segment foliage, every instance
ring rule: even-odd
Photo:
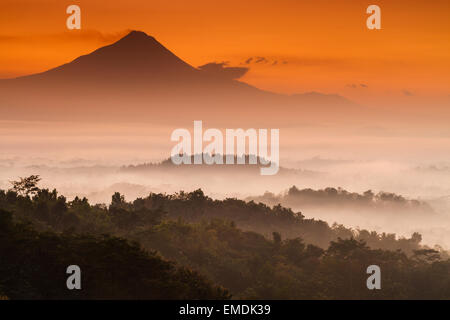
[[[0,266],[0,285],[4,293],[12,299],[224,299],[229,298],[229,294],[221,288],[210,284],[205,278],[186,268],[177,268],[173,263],[163,260],[154,252],[142,250],[137,243],[131,243],[124,239],[106,235],[100,236],[87,235],[59,234],[51,232],[37,232],[28,225],[14,223],[10,213],[0,210],[0,255],[2,259]],[[79,265],[82,271],[82,290],[68,290],[65,285],[67,276],[66,269],[71,264]]]
[[[268,191],[261,196],[247,198],[248,201],[252,200],[256,202],[261,202],[271,206],[278,204],[292,208],[313,208],[319,206],[331,210],[347,209],[360,214],[380,214],[384,212],[388,212],[395,217],[421,216],[426,215],[430,216],[436,213],[428,203],[419,200],[407,199],[400,195],[382,191],[375,194],[371,189],[362,193],[350,192],[344,189],[328,187],[323,189],[315,190],[309,188],[303,189],[298,189],[295,185],[286,191],[277,195]]]
[[[13,191],[14,191],[23,196],[26,196],[33,195],[39,191],[39,189],[37,185],[41,179],[38,175],[31,175],[31,176],[24,178],[20,178],[20,180],[18,181],[11,181]]]
[[[450,260],[410,258],[401,251],[372,250],[363,241],[352,239],[332,241],[326,250],[306,243],[300,238],[282,240],[276,232],[272,240],[253,232],[242,232],[233,223],[220,220],[188,224],[180,221],[166,221],[149,229],[129,236],[141,243],[144,247],[156,249],[166,257],[197,270],[220,285],[227,287],[235,298],[248,299],[450,299]],[[382,290],[368,290],[366,286],[367,275],[366,268],[373,264],[380,266],[382,273]],[[436,256],[436,250],[431,253]]]
[[[235,298],[270,299],[450,299],[450,261],[445,251],[437,251],[420,245],[421,235],[416,233],[410,238],[398,238],[394,235],[346,228],[341,225],[330,226],[323,221],[305,218],[302,214],[278,205],[271,208],[263,204],[232,199],[214,200],[208,197],[200,190],[189,193],[181,192],[173,195],[155,194],[128,203],[120,193],[114,194],[110,205],[91,205],[86,198],[69,201],[54,190],[37,190],[33,197],[20,194],[14,190],[0,192],[0,245],[0,285],[1,293],[13,299],[34,298],[123,298],[127,299],[140,298],[156,299],[161,298],[228,298],[230,294],[221,287],[227,288]],[[65,283],[64,265],[80,264],[85,275],[83,293],[69,292],[61,283]],[[382,290],[368,290],[366,286],[366,268],[373,264],[380,266],[382,271]],[[180,268],[158,257],[156,251],[166,259],[176,262]],[[204,279],[209,279],[218,285],[213,285]],[[32,222],[33,228],[25,223]]]

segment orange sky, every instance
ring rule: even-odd
[[[264,57],[263,62],[249,64],[250,71],[242,80],[264,89],[289,93],[311,91],[342,94],[357,100],[369,100],[378,97],[450,97],[450,0],[422,0],[369,1],[351,0],[268,0],[262,1],[246,0],[190,0],[128,0],[124,1],[86,0],[0,0],[0,77],[9,77],[43,71],[69,61],[98,47],[115,41],[131,29],[141,30],[153,36],[182,59],[195,66],[214,61],[229,61],[231,65],[242,65],[249,57]],[[82,31],[67,31],[65,23],[67,17],[66,6],[77,3],[82,9]],[[366,7],[371,4],[380,5],[382,14],[382,30],[372,31],[366,28]]]

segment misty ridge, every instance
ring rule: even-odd
[[[279,204],[294,210],[301,210],[303,214],[332,223],[337,222],[356,229],[365,228],[380,231],[398,233],[403,235],[418,232],[424,235],[427,243],[438,243],[447,247],[450,242],[448,225],[449,221],[448,210],[450,202],[448,197],[440,197],[424,200],[411,199],[395,193],[380,191],[376,193],[370,190],[361,193],[351,192],[341,188],[329,187],[315,190],[310,188],[300,189],[294,186],[278,194],[266,191],[263,195],[247,197],[246,200],[261,202],[271,206]]]
[[[249,197],[245,199],[261,202],[270,205],[280,204],[292,208],[303,208],[307,209],[319,206],[323,208],[336,209],[348,209],[359,214],[373,212],[371,213],[380,215],[385,213],[385,211],[392,212],[391,218],[396,218],[395,215],[399,215],[403,220],[405,217],[424,216],[431,220],[436,214],[432,207],[424,201],[414,200],[407,199],[400,195],[393,193],[381,191],[376,194],[373,191],[369,190],[361,194],[347,191],[341,188],[333,188],[331,187],[319,190],[307,189],[298,189],[295,185],[284,193],[276,195],[274,193],[268,192],[261,196],[255,197]]]
[[[211,154],[207,153],[195,154],[189,155],[185,153],[181,153],[179,157],[188,157],[190,162],[189,164],[195,164],[196,165],[192,167],[201,167],[206,168],[215,166],[226,167],[226,158],[231,156],[233,164],[241,163],[251,167],[253,167],[259,164],[270,162],[271,161],[257,155],[249,154],[242,155],[242,156],[230,154],[231,155],[223,154]],[[171,158],[167,158],[159,162],[147,163],[135,165],[122,166],[121,170],[150,170],[154,168],[171,168],[184,166],[187,167],[185,163],[174,164]],[[196,164],[194,160],[196,157],[205,158],[210,158],[217,157],[222,159],[222,163],[212,163],[208,164],[206,161],[201,163]]]
[[[256,155],[249,154],[245,154],[241,156],[237,155],[219,154],[213,154],[204,153],[189,155],[183,154],[179,157],[188,157],[189,164],[182,163],[178,164],[174,164],[171,157],[160,162],[122,166],[120,169],[121,172],[139,172],[144,174],[154,172],[160,170],[165,170],[169,171],[173,170],[186,171],[187,174],[189,171],[201,169],[199,171],[209,174],[208,170],[213,171],[219,174],[221,171],[226,172],[234,172],[254,174],[257,173],[260,167],[269,167],[274,160],[270,160]],[[276,174],[277,175],[284,175],[298,173],[303,173],[308,172],[297,169],[293,169],[280,167]],[[221,163],[209,163],[206,161],[202,161],[202,163],[195,163],[195,158],[208,159],[210,160],[214,158],[221,160]],[[227,164],[228,160],[232,165]],[[315,173],[311,171],[310,174]]]

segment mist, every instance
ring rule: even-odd
[[[155,193],[174,193],[182,190],[188,192],[201,188],[209,196],[216,199],[234,198],[243,199],[254,199],[274,206],[277,202],[262,196],[267,192],[272,193],[281,204],[303,213],[306,217],[326,220],[329,224],[338,223],[349,227],[396,233],[401,236],[409,236],[414,232],[422,233],[424,244],[450,247],[450,178],[450,162],[445,161],[448,155],[448,139],[441,138],[394,135],[380,138],[373,134],[357,137],[358,126],[348,127],[331,136],[332,127],[306,126],[281,128],[280,172],[274,176],[260,176],[258,165],[211,166],[161,165],[163,161],[168,159],[174,143],[169,140],[173,127],[133,123],[114,124],[55,122],[21,122],[1,121],[0,189],[9,189],[10,181],[33,174],[42,176],[41,187],[56,189],[70,200],[77,196],[88,198],[91,203],[110,203],[113,192],[121,192],[129,201]],[[394,206],[356,207],[351,203],[341,204],[326,203],[320,199],[313,203],[298,203],[286,201],[283,196],[293,186],[299,189],[309,189],[341,188],[347,191],[361,194],[369,190],[376,194],[380,192],[394,193],[408,200],[417,200],[426,204],[430,208],[419,212],[410,212],[411,208]]]

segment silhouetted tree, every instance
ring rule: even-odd
[[[24,178],[20,178],[20,180],[18,181],[9,181],[12,185],[12,190],[16,192],[20,195],[25,196],[34,195],[40,190],[37,186],[37,185],[41,179],[38,175],[31,175],[31,176]]]

